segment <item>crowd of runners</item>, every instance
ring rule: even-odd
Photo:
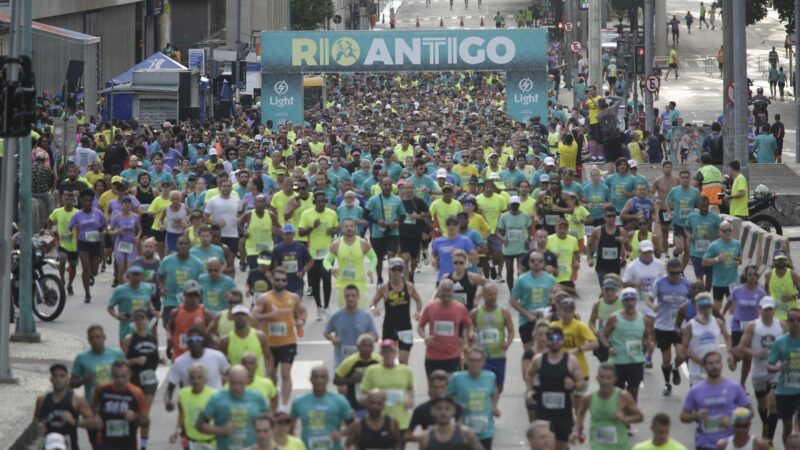
[[[57,241],[61,273],[70,294],[106,306],[109,320],[87,329],[89,347],[70,366],[51,366],[52,391],[37,399],[35,419],[46,436],[45,448],[79,448],[78,428],[84,428],[94,449],[145,449],[155,426],[175,430],[169,440],[187,449],[396,449],[416,442],[421,449],[490,449],[506,417],[526,411],[530,424],[526,437],[532,449],[564,449],[587,441],[592,449],[631,449],[633,424],[647,421],[653,434],[635,449],[800,448],[797,413],[800,403],[800,278],[788,253],[776,251],[770,271],[742,265],[742,246],[720,209],[745,219],[750,189],[735,160],[722,172],[712,164],[720,142],[709,141],[699,171],[672,173],[677,158],[647,132],[636,107],[619,128],[614,85],[585,87],[573,108],[553,80],[547,117],[516,123],[504,113],[504,77],[488,73],[336,75],[326,78],[327,103],[307,111],[304,124],[261,124],[258,108],[229,120],[164,123],[155,128],[135,121],[96,124],[81,117],[75,154],[56,159],[50,148],[52,121],[47,112],[40,113],[35,137],[34,182],[42,190],[58,189],[60,205],[49,217]],[[306,322],[321,321],[334,348],[334,366],[313,368],[308,394],[293,391],[291,365],[302,350]],[[643,410],[637,402],[645,371],[661,369],[664,397],[683,381],[691,385],[678,417]],[[508,370],[521,370],[527,389],[514,410],[498,410]],[[168,411],[178,410],[177,423],[150,423],[149,410],[158,394]],[[103,270],[115,275],[110,299],[92,297],[94,281]],[[661,136],[680,124],[682,114],[672,102],[656,128]],[[423,298],[413,281],[421,272],[437,274],[433,298]],[[576,282],[580,270],[593,271],[601,296],[593,299]],[[668,436],[678,421],[696,426],[694,442],[677,442]],[[637,173],[643,162],[660,163],[662,174],[652,181]],[[426,379],[416,379],[408,364],[412,355],[423,356]],[[510,346],[523,345],[523,360],[506,360]],[[588,318],[575,313],[579,301],[593,304]],[[159,364],[170,365],[165,382],[155,375]],[[723,376],[724,366],[740,373],[738,381]],[[416,404],[419,391],[428,392],[430,400]],[[601,363],[590,373],[590,357]],[[678,369],[686,362],[689,379]],[[71,390],[83,386],[85,397]]]

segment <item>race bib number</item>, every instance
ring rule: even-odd
[[[179,348],[181,349],[185,349],[188,347],[187,342],[187,336],[185,333],[179,335]]]
[[[308,441],[309,447],[308,445],[309,450],[328,450],[333,448],[333,442],[330,436],[312,436],[314,437],[309,437]]]
[[[129,424],[127,420],[122,420],[116,419],[112,420],[110,419],[105,421],[105,433],[107,437],[125,437],[129,435]]]
[[[619,249],[615,247],[602,247],[601,251],[601,255],[602,259],[607,260],[615,260],[619,258]]]
[[[413,331],[411,330],[403,330],[397,332],[398,340],[406,344],[412,344],[413,342]]]
[[[686,220],[693,210],[692,208],[684,207],[686,208],[683,207],[679,208],[679,215],[681,219],[682,219]]]
[[[617,430],[615,426],[598,426],[595,430],[595,442],[599,444],[605,444],[607,445],[612,444],[617,444],[618,439],[617,434]]]
[[[357,351],[357,347],[354,345],[342,345],[341,347],[342,353],[344,357],[347,357],[351,355]]]
[[[67,233],[60,233],[59,235],[62,242],[71,242],[73,238],[73,234],[69,232],[65,232]]]
[[[510,241],[516,241],[514,242],[523,241],[524,239],[524,234],[523,230],[508,230],[507,235],[507,239]]]
[[[560,216],[556,214],[546,214],[545,217],[545,224],[551,226],[555,226],[557,225],[560,218]]]
[[[468,298],[466,293],[460,292],[462,293],[453,293],[452,295],[454,300],[463,305],[466,305],[467,303]]]
[[[565,408],[566,400],[565,393],[561,392],[544,392],[542,395],[542,403],[545,409],[561,409]]]
[[[297,273],[298,271],[298,261],[296,260],[292,260],[290,261],[284,261],[284,264],[286,268],[287,273]]]
[[[355,280],[357,275],[357,270],[353,268],[344,268],[346,269],[342,269],[341,274],[342,279],[347,280]]]
[[[132,253],[133,249],[134,248],[133,243],[121,241],[119,241],[116,249],[122,253],[128,254]]]
[[[320,248],[322,249],[317,249],[315,252],[315,259],[324,259],[328,252],[329,251],[325,248]]]
[[[404,224],[411,225],[417,224],[416,223],[416,219],[412,218],[411,216],[407,214],[404,219]]]
[[[97,231],[87,231],[85,234],[85,238],[87,242],[99,242],[99,232]]]
[[[434,334],[440,336],[455,336],[455,323],[452,321],[434,321]]]
[[[617,226],[621,226],[622,224],[622,220],[620,216],[617,216],[615,220],[615,225]]]
[[[494,328],[487,328],[479,330],[479,340],[480,344],[486,345],[490,345],[499,343],[500,337],[500,333],[498,329]]]
[[[786,388],[800,388],[800,371],[796,370],[790,370],[785,373],[784,379],[784,384]]]
[[[489,421],[488,417],[482,414],[469,414],[466,418],[466,424],[471,430],[477,434],[482,434],[487,432],[488,430]]]
[[[287,335],[288,331],[288,327],[286,322],[270,322],[268,329],[270,335],[276,337],[283,337]]]
[[[626,351],[627,355],[632,356],[640,356],[642,353],[642,343],[638,339],[633,341],[626,341],[625,343]]]
[[[704,252],[708,249],[710,241],[707,239],[696,239],[695,242],[695,247],[698,252]]]
[[[141,384],[146,386],[158,384],[158,380],[156,374],[154,370],[150,369],[151,370],[145,370],[141,372],[139,376]]]
[[[390,407],[401,404],[404,400],[405,394],[402,389],[386,389],[385,392],[386,403],[386,407]]]
[[[213,447],[212,443],[199,442],[195,441],[189,441],[189,450],[213,450]]]
[[[725,430],[722,421],[722,416],[712,416],[706,418],[702,423],[702,428],[703,432],[707,434],[721,431]]]

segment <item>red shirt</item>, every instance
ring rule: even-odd
[[[447,360],[461,357],[460,332],[462,326],[468,326],[472,324],[472,320],[468,310],[464,305],[452,300],[446,305],[440,301],[436,301],[428,305],[423,311],[419,324],[422,328],[428,326],[427,330],[429,335],[434,337],[433,343],[426,348],[426,359],[435,360]]]

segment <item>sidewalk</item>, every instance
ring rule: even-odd
[[[49,368],[52,363],[60,362],[70,367],[76,354],[84,349],[87,343],[73,335],[53,330],[41,326],[36,329],[41,335],[41,343],[32,344],[11,342],[10,347],[10,355],[13,377],[17,379],[17,384],[0,384],[0,440],[2,449],[20,450],[26,448],[37,436],[32,420],[36,397],[50,389]]]

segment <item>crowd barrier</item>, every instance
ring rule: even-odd
[[[742,264],[739,268],[743,268],[749,265],[753,265],[757,267],[760,275],[772,269],[773,256],[775,252],[779,250],[787,254],[791,261],[789,239],[774,233],[767,232],[753,222],[743,220],[740,218],[722,214],[721,217],[725,220],[731,221],[734,228],[734,236],[737,236],[742,246]]]

